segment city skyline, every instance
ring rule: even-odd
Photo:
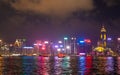
[[[0,3],[0,11],[1,9],[0,16],[0,38],[4,39],[6,41],[10,41],[8,42],[15,41],[16,38],[25,38],[32,41],[40,39],[51,39],[53,40],[57,38],[60,39],[64,37],[65,36],[70,36],[74,35],[93,38],[96,39],[98,39],[99,35],[99,31],[102,25],[104,25],[108,32],[107,33],[114,36],[115,35],[119,36],[120,29],[120,16],[119,11],[120,13],[119,7],[120,9],[120,4],[119,0],[113,1],[115,0],[106,1],[108,0],[91,0],[87,1],[81,0],[76,4],[77,1],[75,0],[71,0],[71,2],[68,1],[62,2],[60,0],[56,1],[57,0],[51,0],[51,2],[44,1],[40,0],[34,0],[36,1],[30,0],[31,1],[26,0],[25,3],[24,0],[1,0]],[[25,6],[23,3],[24,2],[26,5],[26,7],[22,7]],[[58,4],[57,7],[56,6],[55,8],[56,4]],[[31,7],[34,6],[35,8]],[[64,3],[63,4],[63,5],[60,4]],[[66,5],[64,4],[65,2],[66,4]],[[52,13],[50,12],[51,10],[52,12]],[[44,9],[45,11],[42,10]],[[29,11],[28,9],[29,7]]]

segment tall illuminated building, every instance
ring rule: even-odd
[[[100,40],[103,47],[106,47],[106,43],[107,39],[106,30],[104,26],[102,26],[100,33]]]

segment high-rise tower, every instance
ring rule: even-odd
[[[101,42],[103,47],[106,47],[106,41],[107,39],[106,30],[104,26],[102,26],[100,33],[100,40]]]

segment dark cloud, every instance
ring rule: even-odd
[[[23,38],[24,37],[28,39],[37,39],[46,38],[53,39],[63,37],[66,35],[73,35],[75,34],[80,35],[84,34],[83,35],[94,37],[94,38],[99,37],[99,31],[101,27],[102,24],[104,24],[108,31],[113,34],[119,34],[120,30],[119,28],[120,18],[120,10],[119,12],[120,5],[116,1],[110,0],[0,0],[0,37],[2,37],[8,40],[19,38]],[[59,17],[63,16],[62,17],[62,18]],[[53,17],[54,15],[54,19]]]
[[[120,0],[104,0],[104,1],[108,7],[110,7],[115,6],[120,4]]]
[[[93,0],[17,0],[13,2],[10,2],[11,6],[15,9],[19,11],[27,12],[31,12],[30,11],[38,14],[39,13],[40,13],[52,16],[65,16],[72,13],[73,12],[78,11],[76,10],[81,10],[85,11],[92,10],[94,8],[93,4]]]

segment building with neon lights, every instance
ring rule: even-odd
[[[104,46],[106,49],[106,43],[107,45],[106,41],[107,39],[106,30],[104,26],[102,26],[100,33],[100,40],[103,48]]]
[[[115,55],[115,51],[114,53],[113,51],[107,44],[108,42],[106,41],[111,40],[111,38],[107,38],[107,36],[106,32],[107,32],[104,26],[103,25],[100,31],[100,39],[97,44],[97,47],[92,50],[95,51],[95,55]]]

